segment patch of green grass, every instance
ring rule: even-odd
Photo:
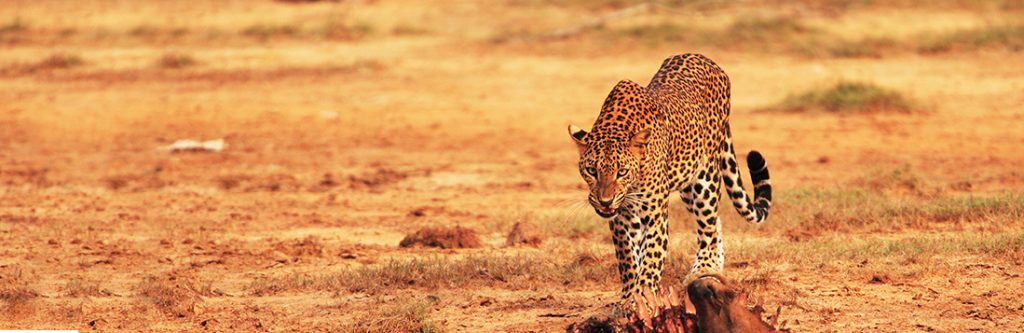
[[[819,238],[807,242],[763,241],[742,241],[726,245],[739,257],[734,260],[774,261],[802,265],[809,267],[829,263],[835,260],[854,262],[884,258],[892,260],[918,259],[944,255],[980,255],[998,259],[1013,260],[1024,255],[1024,231],[1017,230],[998,233],[989,233],[969,232],[950,234],[934,234],[911,237],[890,238],[886,237],[850,237],[846,234]]]
[[[852,114],[870,112],[891,112],[908,113],[915,110],[914,103],[908,98],[897,92],[882,88],[872,84],[856,82],[840,82],[826,89],[810,91],[800,95],[788,97],[779,104],[765,110],[788,112],[821,111],[840,114]]]
[[[1015,52],[1024,50],[1024,25],[1004,25],[971,30],[959,31],[926,40],[918,46],[918,51],[922,53],[939,53],[963,50],[974,50],[991,47],[1000,47]]]
[[[1001,196],[987,197],[963,197],[945,198],[918,205],[902,205],[885,210],[884,216],[895,222],[901,221],[918,221],[918,223],[941,222],[950,222],[965,223],[978,222],[997,223],[1003,225],[1014,223],[1024,219],[1024,194],[1006,194]]]
[[[997,231],[1009,230],[1020,227],[1024,221],[1024,193],[1013,193],[996,196],[974,197],[910,197],[892,196],[869,187],[839,187],[828,189],[802,189],[779,192],[773,203],[770,223],[788,239],[792,241],[802,242],[837,233],[862,232],[876,232],[891,233],[909,230],[936,230],[963,229]],[[755,227],[737,221],[729,225],[738,230],[751,230]]]

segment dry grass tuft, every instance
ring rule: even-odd
[[[16,286],[10,286],[0,287],[0,312],[4,312],[13,315],[20,315],[31,311],[31,301],[39,296],[36,292],[23,285]]]
[[[0,41],[5,37],[19,33],[27,30],[27,26],[20,18],[16,18],[0,26]]]
[[[422,246],[431,247],[436,247],[445,249],[466,248],[474,248],[479,247],[483,244],[477,234],[474,230],[458,226],[453,227],[429,227],[421,229],[412,234],[408,235],[400,242],[399,246],[404,247]]]
[[[138,294],[139,295],[165,313],[179,317],[187,317],[195,314],[196,306],[200,301],[200,293],[187,281],[179,279],[174,276],[162,277],[151,276],[146,278],[137,286]]]
[[[799,21],[790,17],[743,17],[732,23],[723,33],[720,37],[727,38],[724,42],[729,44],[740,43],[749,43],[753,42],[760,43],[791,40],[801,37],[804,35],[817,33],[818,31],[804,25]]]
[[[160,58],[157,63],[158,67],[169,69],[179,69],[193,66],[199,63],[191,56],[186,54],[178,53],[167,53]]]
[[[984,48],[999,47],[1015,52],[1024,50],[1024,25],[1008,25],[1004,26],[997,26],[971,30],[960,31],[932,38],[926,40],[918,46],[918,51],[926,54],[968,50],[976,50]]]
[[[28,280],[21,269],[16,267],[5,267],[0,272],[0,312],[8,316],[15,317],[27,314],[32,311],[32,300],[40,296],[28,285]]]
[[[819,267],[823,265],[845,265],[883,258],[896,261],[915,260],[920,263],[932,265],[952,265],[943,258],[951,254],[984,256],[992,260],[1014,262],[1024,259],[1024,232],[1017,230],[997,233],[979,232],[970,232],[950,234],[919,233],[909,237],[883,238],[861,238],[835,235],[819,237],[805,242],[771,241],[767,242],[753,242],[741,241],[731,245],[734,260],[742,261],[779,262],[810,267]],[[801,256],[792,256],[799,252]]]
[[[839,114],[852,114],[874,112],[888,112],[909,113],[917,110],[913,102],[908,98],[897,92],[882,88],[872,84],[855,82],[840,82],[831,87],[823,90],[810,91],[800,95],[788,97],[778,105],[763,110],[770,111],[793,112],[820,111]]]
[[[273,0],[275,1],[284,3],[297,4],[317,3],[322,2],[327,2],[334,3],[341,2],[341,0]]]
[[[102,289],[99,281],[91,280],[87,280],[80,278],[71,278],[65,285],[63,289],[64,296],[73,297],[98,297],[109,296],[110,293]]]
[[[777,213],[772,221],[774,228],[770,233],[781,232],[781,236],[793,242],[807,242],[828,234],[854,232],[899,232],[907,230],[940,231],[966,229],[994,232],[1018,229],[1024,224],[1024,193],[989,196],[945,196],[933,195],[932,187],[925,186],[910,173],[901,173],[897,176],[881,174],[881,178],[895,177],[911,185],[879,185],[885,188],[875,189],[870,185],[866,188],[849,187],[826,189],[799,189],[779,192],[773,210]],[[752,230],[750,226],[739,223],[731,224],[734,228]]]
[[[84,62],[80,56],[66,53],[54,53],[30,67],[31,71],[40,70],[66,69],[80,66],[84,64]]]
[[[915,195],[925,197],[931,196],[936,189],[925,183],[925,179],[917,173],[907,164],[901,167],[889,170],[875,170],[866,175],[859,178],[853,184],[872,191]]]
[[[263,40],[279,37],[290,37],[297,36],[300,32],[298,27],[293,25],[279,25],[258,24],[247,27],[240,32],[244,36],[254,37]]]
[[[904,46],[899,43],[891,39],[883,38],[867,38],[857,41],[848,41],[838,40],[830,44],[827,48],[827,53],[832,56],[842,58],[878,58]]]
[[[317,32],[319,36],[326,39],[348,41],[361,39],[375,32],[374,26],[364,22],[358,22],[352,23],[343,21],[329,20],[319,28]]]
[[[354,332],[360,333],[381,332],[407,332],[430,333],[439,332],[442,330],[428,317],[432,307],[431,302],[420,300],[404,300],[398,304],[386,305],[373,311],[367,316],[367,320],[357,323]]]
[[[346,269],[338,272],[322,274],[307,274],[299,273],[276,277],[258,278],[251,283],[248,289],[255,295],[267,295],[296,290],[311,290],[363,292],[371,294],[397,289],[414,288],[467,288],[477,286],[490,286],[520,289],[553,284],[568,286],[581,286],[595,283],[611,285],[618,277],[614,267],[606,264],[611,258],[585,251],[572,255],[553,257],[537,255],[515,255],[473,256],[457,259],[442,257],[421,258],[409,260],[390,260],[385,263]]]

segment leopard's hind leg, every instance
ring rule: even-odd
[[[697,242],[698,246],[694,262],[686,281],[686,283],[702,275],[721,273],[724,262],[724,249],[721,237],[721,224],[718,216],[719,190],[719,184],[721,180],[720,170],[716,166],[717,158],[705,168],[697,173],[696,178],[681,191],[683,202],[688,205],[687,209],[696,217],[697,231]]]

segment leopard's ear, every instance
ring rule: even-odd
[[[652,132],[648,129],[639,132],[633,136],[630,140],[629,144],[629,148],[631,152],[637,155],[643,155],[646,150],[647,143],[650,137],[650,132]]]
[[[576,145],[581,155],[585,150],[587,145],[586,140],[588,133],[584,130],[574,125],[570,124],[568,127],[569,134]]]

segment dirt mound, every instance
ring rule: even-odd
[[[429,247],[436,247],[445,249],[464,248],[474,248],[479,247],[483,244],[475,231],[470,229],[457,226],[455,227],[429,227],[421,229],[412,234],[406,236],[399,244],[402,247],[424,246]]]
[[[541,245],[543,238],[539,229],[535,225],[524,222],[517,222],[508,235],[506,241],[506,246],[516,246],[521,244],[535,247]]]

